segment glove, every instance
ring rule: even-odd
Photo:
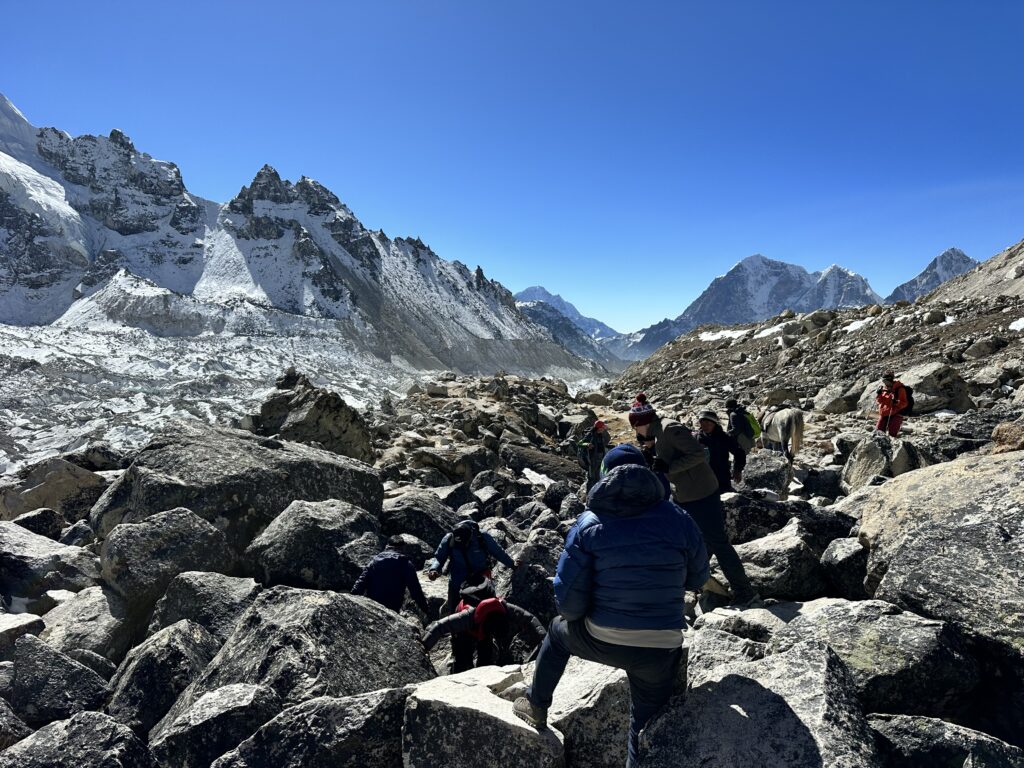
[[[435,570],[430,570],[427,575],[430,581],[434,581],[440,576],[439,572]]]

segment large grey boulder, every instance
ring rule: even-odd
[[[360,508],[343,501],[329,500],[318,502],[296,501],[289,505],[247,548],[245,558],[257,579],[263,584],[276,584],[342,591],[350,589],[367,563],[382,548],[378,518]]]
[[[110,683],[112,691],[105,711],[144,737],[169,710],[183,691],[203,670],[219,649],[220,643],[201,626],[188,620],[183,620],[156,633],[131,650]]]
[[[564,481],[576,488],[585,478],[585,474],[577,462],[552,453],[546,453],[532,447],[503,442],[499,451],[500,457],[505,466],[517,474],[521,474],[527,468],[546,476],[555,481]]]
[[[897,370],[897,376],[902,383],[913,388],[915,403],[914,414],[924,414],[948,408],[961,414],[975,407],[969,395],[968,384],[951,365],[939,362],[933,362],[916,366],[901,372]],[[878,407],[876,400],[878,381],[873,381],[865,387],[858,401],[858,409],[863,413],[877,415]]]
[[[409,460],[409,466],[414,469],[433,468],[442,473],[449,483],[471,482],[476,475],[487,470],[497,469],[498,457],[494,452],[483,446],[452,446],[443,448],[426,447],[415,449]]]
[[[515,570],[501,568],[495,578],[497,591],[514,604],[531,612],[546,627],[557,613],[552,583],[558,558],[562,548],[564,538],[555,531],[547,529],[536,529],[531,531],[525,543],[515,555],[520,564]]]
[[[983,733],[956,724],[933,718],[895,714],[871,714],[868,719],[869,725],[876,735],[876,742],[886,768],[919,768],[954,766],[958,768],[1024,768],[1024,751]]]
[[[23,722],[4,699],[0,697],[0,753],[9,747],[32,733],[32,729]]]
[[[40,637],[53,647],[66,654],[81,649],[96,653],[116,664],[120,662],[132,644],[134,625],[130,619],[127,605],[119,595],[105,587],[97,586],[86,588],[42,616],[45,627],[40,633]]]
[[[891,438],[886,435],[874,435],[864,439],[856,446],[843,468],[841,475],[841,485],[847,493],[870,483],[874,477],[879,476],[891,478],[930,465],[930,461],[913,443],[905,439]]]
[[[232,632],[239,617],[251,604],[261,588],[252,578],[233,577],[213,572],[189,571],[177,575],[169,584],[164,594],[155,606],[149,628],[150,635],[183,619],[195,622],[210,632],[222,644]]]
[[[357,410],[350,406],[336,393],[314,386],[306,376],[290,369],[276,381],[277,390],[261,405],[259,413],[248,416],[247,425],[257,434],[301,443],[316,444],[330,451],[371,464],[374,458],[371,436],[365,420]]]
[[[0,661],[9,660],[13,657],[14,646],[17,639],[23,635],[28,634],[37,635],[46,627],[41,618],[33,614],[16,614],[0,613]]]
[[[925,619],[879,600],[837,601],[813,613],[796,618],[774,635],[769,645],[770,653],[785,652],[804,640],[819,640],[829,645],[845,663],[866,711],[875,711],[910,714],[952,714],[960,709],[971,690],[978,682],[978,668],[951,627],[941,621]]]
[[[444,535],[451,531],[461,518],[433,492],[422,490],[413,490],[402,495],[385,501],[380,516],[380,534],[385,537],[400,534],[411,534],[431,546],[436,547]]]
[[[773,491],[783,498],[787,496],[790,482],[792,478],[792,467],[783,454],[775,451],[759,450],[749,454],[743,472],[740,489],[754,490],[760,489]]]
[[[856,409],[858,401],[868,382],[862,378],[853,382],[847,381],[835,381],[824,386],[814,397],[814,406],[815,410],[830,414],[841,414],[848,413]]]
[[[287,709],[266,723],[247,739],[213,763],[212,768],[336,768],[340,766],[359,766],[363,768],[392,768],[402,763],[401,730],[409,688],[380,690],[343,698],[319,697]]]
[[[820,598],[805,602],[776,602],[761,608],[749,608],[741,611],[731,608],[718,608],[708,613],[698,616],[694,624],[695,630],[713,629],[718,630],[760,643],[766,643],[788,623],[799,616],[813,612],[828,604],[835,602],[835,598]]]
[[[784,653],[755,661],[724,664],[715,668],[703,683],[692,688],[685,701],[672,703],[648,725],[641,736],[641,768],[674,768],[685,763],[710,768],[734,768],[738,766],[772,766],[776,768],[802,768],[827,765],[831,768],[878,768],[880,762],[848,672],[837,655],[822,643],[804,642]]]
[[[81,712],[66,720],[55,722],[40,729],[0,754],[0,768],[159,768],[148,748],[132,731],[109,716],[98,712]]]
[[[34,636],[26,635],[18,639],[15,646],[14,665],[11,705],[19,717],[28,725],[36,728],[54,721],[67,718],[78,712],[101,708],[106,697],[106,681],[90,669],[70,659]]]
[[[835,538],[848,536],[856,519],[838,513],[831,507],[816,507],[802,500],[774,501],[741,494],[730,493],[722,495],[722,501],[726,530],[733,545],[749,542],[780,530],[786,526],[792,518],[800,519],[809,541],[815,550],[822,550]]]
[[[172,579],[182,572],[199,570],[230,571],[234,560],[223,532],[187,509],[177,508],[152,515],[136,523],[126,523],[116,526],[107,537],[101,548],[102,576],[132,607],[148,610],[164,592]]]
[[[32,532],[53,540],[60,539],[62,531],[65,526],[65,521],[62,515],[55,510],[44,507],[19,515],[11,521]]]
[[[307,445],[259,437],[248,432],[210,427],[192,421],[172,424],[165,433],[142,449],[130,467],[102,496],[90,513],[90,523],[100,536],[106,536],[119,523],[136,522],[162,510],[183,506],[224,531],[232,547],[239,552],[275,517],[296,499],[315,501],[340,498],[377,515],[381,508],[383,489],[377,472],[361,462]]]
[[[265,684],[277,693],[286,707],[320,696],[346,696],[387,687],[394,687],[431,678],[435,673],[419,640],[419,629],[370,599],[348,595],[278,586],[262,591],[238,621],[233,633],[197,680],[181,696],[165,719],[169,724],[203,694],[232,683]]]
[[[51,589],[65,589],[77,591],[95,584],[99,576],[98,559],[86,549],[60,544],[8,521],[0,521],[0,583],[5,594],[26,597],[36,597]]]
[[[772,597],[787,600],[807,600],[822,596],[826,587],[817,554],[812,546],[810,537],[803,523],[795,518],[779,531],[735,547],[753,587],[764,597]],[[728,583],[717,564],[717,559],[712,559],[715,564],[713,574],[723,583]]]
[[[916,529],[925,524],[947,524],[973,520],[994,522],[1003,511],[1024,508],[1024,469],[1019,456],[1006,454],[997,456],[966,455],[958,459],[898,477],[877,488],[866,488],[834,505],[845,513],[860,519],[859,540],[870,550],[866,587],[870,595],[874,593],[898,551]],[[947,563],[939,571],[953,574]],[[952,553],[963,554],[966,548],[958,547]],[[986,601],[992,599],[986,586]]]
[[[868,558],[868,551],[857,538],[839,538],[831,541],[820,559],[822,569],[833,596],[855,600],[862,600],[868,596],[864,588],[864,581],[866,574]]]
[[[698,687],[711,678],[715,669],[723,665],[739,661],[755,661],[765,657],[768,646],[764,643],[751,640],[713,628],[705,628],[695,633],[689,646],[687,658],[687,687]]]
[[[521,681],[522,675],[518,668],[488,666],[429,681],[415,687],[407,700],[402,730],[403,764],[407,768],[435,768],[440,765],[450,768],[478,768],[482,766],[532,765],[558,768],[565,765],[561,733],[551,727],[539,732],[514,715],[511,702],[499,696],[502,690]],[[472,748],[467,748],[466,734],[472,734]]]
[[[154,733],[150,743],[153,753],[163,768],[208,768],[214,760],[235,747],[250,736],[261,726],[281,711],[281,701],[273,690],[265,686],[239,683],[225,686],[205,694],[170,723],[164,724]]]
[[[84,517],[107,486],[107,480],[102,476],[64,460],[54,457],[25,468],[12,477],[7,477],[0,481],[0,520],[11,520],[20,515],[41,508],[52,508],[70,521]]]

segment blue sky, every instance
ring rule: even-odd
[[[310,175],[333,189],[368,227],[422,238],[442,257],[476,265],[514,291],[540,283],[618,330],[631,331],[680,313],[714,277],[753,252],[818,270],[835,262],[861,272],[883,296],[950,245],[982,260],[1024,237],[1024,67],[1018,54],[1024,33],[1024,3],[1012,0],[969,3],[952,0],[620,3],[598,2],[191,2],[168,3],[4,3],[0,88],[36,125],[54,125],[75,134],[123,129],[143,152],[178,163],[190,192],[225,202],[267,162],[288,178]]]

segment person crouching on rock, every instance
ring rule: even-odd
[[[885,432],[891,437],[897,437],[901,428],[903,420],[903,413],[909,402],[905,386],[897,379],[893,371],[886,371],[882,377],[882,384],[876,392],[876,400],[879,405],[879,416],[875,429],[881,432]]]
[[[531,646],[543,642],[546,632],[534,615],[522,608],[495,596],[493,584],[489,578],[477,576],[464,583],[460,591],[461,599],[452,615],[431,624],[420,640],[429,652],[444,634],[452,634],[452,654],[448,672],[457,673],[473,668],[475,652],[477,667],[496,663],[500,665],[514,663],[510,651],[512,641],[520,633],[529,634]]]
[[[400,611],[404,601],[406,590],[423,613],[429,615],[427,602],[417,576],[417,570],[412,562],[404,553],[405,545],[401,536],[393,536],[387,540],[386,548],[372,559],[358,578],[352,589],[352,594],[366,596],[396,612]]]
[[[686,590],[699,590],[709,578],[709,562],[699,529],[691,517],[665,497],[663,482],[649,469],[639,448],[621,444],[606,454],[603,477],[589,493],[587,508],[569,531],[553,583],[559,614],[552,622],[539,652],[532,682],[525,695],[514,702],[515,715],[537,728],[546,728],[547,712],[570,655],[625,670],[631,695],[628,767],[636,764],[639,732],[669,699],[682,653]]]
[[[477,523],[472,520],[463,520],[456,525],[454,529],[443,537],[428,567],[428,577],[433,581],[440,575],[446,563],[449,562],[449,580],[447,601],[441,610],[441,615],[451,614],[459,600],[460,586],[469,579],[481,576],[491,577],[491,557],[510,568],[516,568],[516,563],[490,535],[480,531]]]

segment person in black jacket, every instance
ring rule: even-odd
[[[728,424],[725,430],[727,434],[735,439],[747,454],[753,449],[755,436],[753,427],[750,422],[748,411],[734,398],[730,398],[725,401],[725,406],[728,417]]]
[[[708,461],[719,483],[719,493],[733,492],[732,481],[740,482],[746,461],[746,453],[737,440],[722,429],[717,414],[709,410],[700,412],[698,418],[700,429],[698,440],[708,452]],[[731,472],[729,457],[731,453],[733,459]]]
[[[363,571],[352,588],[352,594],[366,596],[394,611],[399,612],[405,599],[406,590],[423,613],[428,615],[428,604],[418,580],[416,568],[408,557],[403,554],[404,542],[400,536],[394,536],[388,539],[386,548],[372,559]]]
[[[497,665],[512,663],[510,649],[512,641],[520,633],[530,634],[532,643],[539,645],[547,633],[534,615],[522,608],[495,596],[493,582],[487,578],[474,578],[464,583],[460,592],[461,600],[453,614],[429,625],[420,640],[429,652],[444,634],[452,634],[452,655],[448,672],[457,673],[473,668],[475,652],[477,668],[495,663],[495,644],[497,648]]]

